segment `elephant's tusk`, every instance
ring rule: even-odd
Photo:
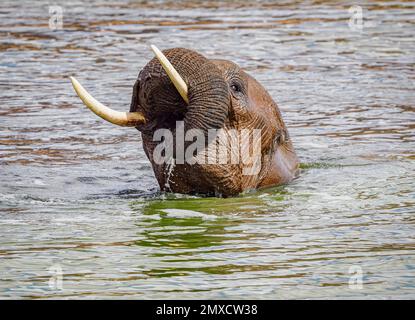
[[[186,84],[182,78],[169,61],[165,56],[156,46],[152,45],[151,44],[151,49],[152,49],[155,55],[166,72],[172,82],[178,91],[179,93],[186,103],[189,103],[188,94],[188,88]]]
[[[145,122],[145,118],[141,113],[137,112],[121,112],[113,110],[109,108],[102,104],[89,94],[82,86],[74,77],[70,77],[73,86],[77,94],[86,106],[93,112],[97,115],[105,120],[117,125],[134,127]]]

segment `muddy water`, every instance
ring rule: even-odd
[[[363,26],[358,19],[350,21],[349,1],[326,3],[318,1],[254,4],[221,2],[163,2],[93,1],[89,4],[68,0],[60,4],[63,10],[63,28],[50,30],[48,2],[1,1],[0,10],[0,297],[35,298],[402,298],[415,298],[415,162],[415,84],[415,4],[410,2],[362,2]],[[300,179],[286,186],[250,193],[231,199],[202,198],[160,193],[136,131],[112,126],[98,119],[82,106],[70,86],[67,76],[75,75],[97,98],[119,110],[128,110],[133,83],[140,68],[151,58],[150,43],[165,48],[180,46],[195,49],[210,57],[230,59],[238,63],[265,85],[279,104],[301,160],[303,170]]]

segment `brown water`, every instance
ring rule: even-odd
[[[256,4],[220,2],[158,2],[96,1],[85,3],[68,0],[60,3],[63,10],[63,29],[50,30],[48,1],[0,1],[0,298],[331,298],[415,298],[415,113],[415,2],[362,2],[364,28],[349,27],[351,2],[292,1],[278,4],[266,3]],[[101,101],[119,110],[128,110],[132,86],[139,71],[151,57],[150,43],[163,49],[180,46],[196,50],[209,57],[224,58],[237,62],[266,86],[281,108],[302,163],[303,171],[300,179],[286,186],[226,199],[206,198],[160,194],[136,130],[119,128],[103,122],[81,105],[68,80],[68,75],[74,75]],[[352,280],[362,275],[362,288]]]

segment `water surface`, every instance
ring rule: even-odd
[[[49,29],[49,1],[1,1],[0,9],[0,298],[267,298],[415,298],[415,136],[415,41],[415,4],[411,2],[362,1],[364,28],[349,26],[351,2],[300,1],[249,3],[242,2],[104,1],[78,2],[70,0],[58,3],[63,9],[63,29]],[[118,110],[128,110],[133,83],[139,71],[151,57],[150,43],[163,49],[178,46],[194,49],[209,57],[229,59],[241,65],[267,88],[279,105],[302,163],[302,177],[287,186],[253,192],[229,199],[205,198],[159,193],[150,165],[141,147],[141,138],[136,130],[116,127],[102,121],[81,105],[68,80],[68,75],[74,75],[100,100]],[[362,289],[354,279],[360,275],[362,279]],[[62,270],[62,288],[57,280]]]

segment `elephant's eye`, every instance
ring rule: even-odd
[[[237,93],[242,92],[242,89],[240,85],[236,83],[234,83],[231,85],[231,89],[232,91]]]

